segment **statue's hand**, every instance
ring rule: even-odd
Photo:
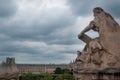
[[[89,25],[95,25],[95,22],[93,21],[91,21]]]
[[[81,32],[78,36],[79,39],[83,36],[84,32]]]

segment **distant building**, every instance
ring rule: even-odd
[[[50,74],[54,73],[55,69],[59,67],[59,68],[66,69],[71,69],[71,68],[70,64],[16,64],[15,62],[15,58],[11,58],[7,57],[5,62],[2,62],[2,65],[5,66],[10,67],[11,69],[8,71],[12,72],[10,71],[13,70],[11,71],[16,70],[14,71],[18,70],[18,73],[21,74],[26,73],[39,74],[46,73]],[[5,70],[9,69],[10,68],[6,68]],[[12,65],[12,68],[11,67]]]
[[[54,73],[55,69],[58,67],[64,69],[71,69],[69,65],[70,64],[17,64],[17,66],[19,70],[19,72],[20,74],[27,73],[39,74],[46,73],[50,74]]]

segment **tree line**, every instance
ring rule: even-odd
[[[67,69],[56,68],[56,71],[55,69],[54,74],[31,74],[33,73],[22,74],[19,79],[20,80],[74,80],[74,77],[71,70]]]

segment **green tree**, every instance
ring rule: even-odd
[[[63,80],[63,77],[60,75],[56,76],[57,77],[53,80]]]
[[[63,74],[63,70],[62,69],[58,67],[58,68],[55,69],[54,73],[57,74]]]
[[[59,74],[57,73],[57,74],[32,74],[32,73],[28,73],[28,74],[22,74],[20,77],[19,80],[74,80],[74,76],[70,74],[68,70],[62,70],[62,69],[60,69],[61,72],[59,72],[59,69],[56,69],[56,72],[57,72],[57,70],[58,70],[59,73],[61,73],[62,72],[62,74]],[[63,74],[63,71],[64,71],[64,74]]]
[[[69,69],[63,69],[63,74],[67,74],[66,73],[73,75],[73,71]]]
[[[52,80],[53,78],[53,76],[51,75],[45,75],[43,80]]]

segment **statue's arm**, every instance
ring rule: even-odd
[[[79,39],[85,32],[86,32],[94,28],[95,26],[94,27],[94,22],[93,21],[84,29],[83,30],[78,36]]]

